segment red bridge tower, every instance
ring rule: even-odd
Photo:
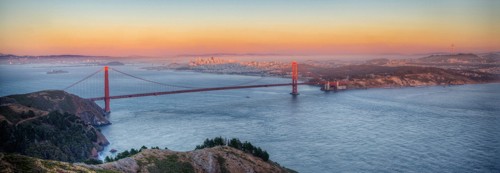
[[[110,102],[109,87],[108,70],[108,66],[105,66],[104,69],[104,89],[105,95],[104,99],[105,105],[105,112],[108,113],[110,112]]]
[[[293,61],[292,64],[292,92],[289,94],[295,95],[293,96],[298,95],[299,95],[297,87],[298,83],[298,66],[297,62]]]

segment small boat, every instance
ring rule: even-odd
[[[117,150],[115,149],[111,149],[110,152],[113,153],[117,152]]]
[[[250,98],[250,96],[246,96],[246,98]]]

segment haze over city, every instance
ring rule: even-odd
[[[245,2],[237,1],[70,1],[57,0],[50,1],[0,1],[0,53],[24,55],[81,54],[87,55],[130,56],[136,55],[160,57],[187,54],[231,53],[240,54],[248,53],[263,54],[312,55],[375,54],[416,54],[438,52],[449,52],[452,46],[459,51],[476,53],[498,51],[500,47],[500,2],[487,0],[401,1],[252,1]]]

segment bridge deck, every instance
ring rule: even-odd
[[[158,92],[146,93],[132,94],[124,95],[110,96],[109,99],[116,99],[129,98],[138,97],[155,96],[159,95],[178,94],[182,93],[199,92],[209,91],[226,90],[237,89],[252,88],[269,87],[288,86],[293,84],[291,83],[286,83],[284,84],[271,84],[257,85],[237,86],[222,87],[206,88],[192,89],[182,90],[172,91]],[[92,101],[103,100],[106,98],[104,97],[98,97],[94,98],[90,98],[88,99]],[[298,85],[307,85],[316,84],[318,83],[305,82],[303,83],[298,83]]]

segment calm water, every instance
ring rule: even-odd
[[[447,87],[434,87],[391,89],[377,89],[361,90],[333,93],[322,93],[317,87],[299,86],[300,96],[294,98],[289,95],[290,87],[261,88],[184,94],[116,100],[112,100],[110,120],[114,124],[101,128],[111,144],[102,155],[107,155],[112,148],[120,151],[143,146],[158,146],[181,151],[191,150],[206,138],[219,136],[234,137],[249,141],[267,150],[271,154],[271,159],[300,172],[496,172],[500,172],[500,84],[485,84]],[[0,95],[29,92],[44,89],[60,89],[99,69],[96,67],[58,68],[70,71],[66,74],[48,75],[44,73],[53,68],[40,68],[36,66],[0,66]],[[118,68],[124,71],[161,82],[202,87],[232,85],[260,78],[247,76],[204,74],[189,72],[157,71],[142,70],[135,66],[123,66]],[[157,89],[120,76],[111,79],[112,95],[137,91],[132,85],[139,86],[144,92]],[[289,82],[289,79],[265,78],[256,83]],[[80,95],[92,96],[89,91],[76,91]],[[100,85],[96,90],[102,93]],[[94,84],[90,82],[84,85]]]

